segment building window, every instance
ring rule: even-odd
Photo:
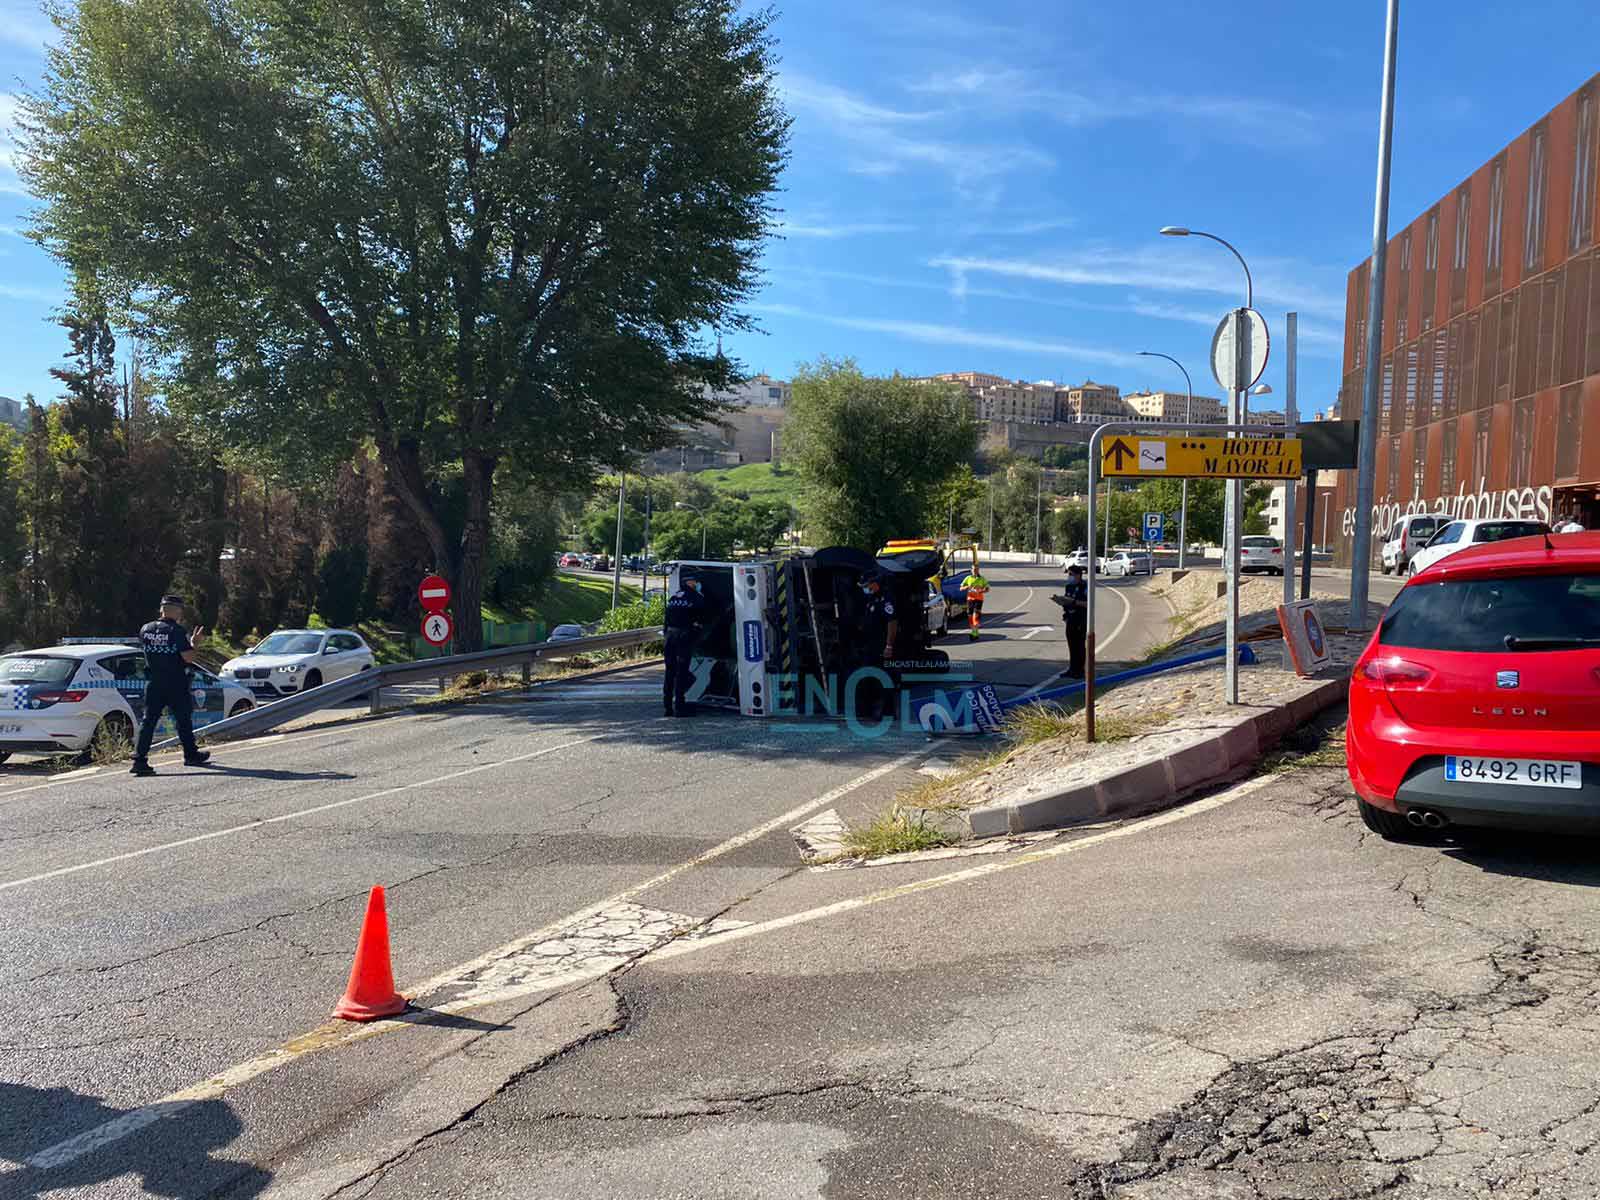
[[[1429,271],[1436,271],[1438,266],[1438,237],[1439,217],[1438,210],[1434,209],[1428,216],[1424,270]]]
[[[1412,491],[1410,499],[1420,498],[1423,494],[1425,483],[1428,438],[1425,430],[1418,430],[1413,433],[1412,478]]]
[[[1579,473],[1582,414],[1582,385],[1574,384],[1562,389],[1559,397],[1556,436],[1556,461],[1555,474],[1557,479],[1574,479]]]
[[[1547,152],[1548,130],[1543,124],[1533,130],[1530,138],[1529,174],[1525,220],[1524,265],[1529,272],[1538,270],[1542,261],[1542,245],[1546,228],[1546,211],[1548,160]]]
[[[1578,96],[1576,148],[1572,200],[1570,248],[1575,251],[1581,249],[1593,240],[1593,226],[1596,197],[1596,124],[1595,97],[1592,90],[1586,90]]]
[[[1394,401],[1394,393],[1396,362],[1398,354],[1385,359],[1382,364],[1381,385],[1381,404],[1380,427],[1391,431],[1396,427],[1392,413]]]
[[[1388,447],[1388,465],[1387,496],[1392,501],[1398,499],[1399,475],[1399,457],[1400,439],[1396,437],[1390,437]]]
[[[1454,495],[1457,487],[1458,422],[1453,419],[1444,422],[1443,433],[1441,469],[1439,495],[1444,496]]]
[[[1513,402],[1513,421],[1509,487],[1520,488],[1529,486],[1532,481],[1534,398],[1530,396]]]
[[[1464,186],[1457,192],[1456,199],[1455,232],[1451,282],[1451,315],[1458,315],[1464,311],[1466,302],[1467,268],[1470,251],[1470,207],[1471,201],[1470,186]]]
[[[769,399],[782,400],[782,388],[772,387],[767,388]]]
[[[1487,226],[1487,239],[1486,264],[1488,275],[1497,282],[1503,258],[1503,237],[1505,169],[1506,161],[1503,155],[1493,163],[1491,169]]]
[[[1481,490],[1486,487],[1491,471],[1491,411],[1486,408],[1478,413],[1474,441],[1472,476],[1467,483],[1470,488]]]

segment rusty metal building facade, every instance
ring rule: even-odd
[[[1396,519],[1405,512],[1444,512],[1454,517],[1530,517],[1548,520],[1570,512],[1590,528],[1600,528],[1600,250],[1595,243],[1600,207],[1596,178],[1600,149],[1600,78],[1596,75],[1390,240],[1388,250],[1373,520],[1375,554]],[[1348,277],[1341,415],[1361,416],[1370,261]],[[1346,562],[1354,527],[1355,472],[1342,472],[1337,495]]]

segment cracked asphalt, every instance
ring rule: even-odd
[[[1040,862],[661,960],[649,956],[563,997],[588,1017],[582,1034],[529,1069],[503,1074],[484,1098],[396,1145],[334,1193],[282,1186],[281,1195],[520,1197],[1009,1197],[1134,1198],[1587,1197],[1600,1193],[1600,1024],[1593,899],[1600,872],[1592,844],[1506,836],[1414,846],[1384,844],[1361,827],[1337,767],[1289,771],[1247,796],[1195,817]],[[728,913],[758,923],[838,898],[928,877],[914,867],[785,876]]]
[[[220,772],[166,767],[155,782],[106,771],[47,784],[26,773],[0,776],[0,1196],[339,1197],[1058,1197],[1118,1200],[1595,1196],[1600,1135],[1600,947],[1595,930],[1596,845],[1581,840],[1499,836],[1393,846],[1364,830],[1339,767],[1291,768],[1146,823],[1080,830],[1006,854],[825,872],[803,869],[787,829],[795,809],[882,805],[927,756],[952,752],[915,736],[865,744],[825,726],[667,721],[628,698],[552,705],[508,701],[329,728],[219,752]],[[404,1020],[374,1031],[328,1026],[371,884],[386,884],[397,980],[417,1005]],[[1010,640],[999,645],[1020,682],[1027,656]]]

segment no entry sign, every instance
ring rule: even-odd
[[[448,581],[439,575],[429,575],[420,582],[418,596],[422,609],[428,613],[441,613],[449,607],[452,594]]]
[[[428,614],[423,620],[421,628],[422,635],[429,644],[440,647],[450,641],[453,631],[453,623],[447,613],[437,612]]]

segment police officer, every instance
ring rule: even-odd
[[[1069,667],[1067,678],[1082,679],[1085,674],[1088,593],[1083,568],[1075,564],[1067,568],[1067,579],[1063,595],[1057,600],[1063,611],[1066,638],[1069,651]]]
[[[885,592],[881,575],[874,573],[863,577],[861,586],[866,598],[862,617],[859,667],[884,670],[886,661],[894,660],[899,633],[899,622],[893,598]],[[869,712],[862,714],[876,721],[888,705],[893,686],[883,687],[880,682],[870,693],[876,702],[865,705]],[[858,684],[858,704],[861,692]]]
[[[692,571],[680,571],[678,590],[667,600],[664,631],[665,651],[665,673],[663,687],[665,716],[688,717],[692,715],[686,697],[691,678],[692,653],[709,606],[702,593],[700,580]]]
[[[184,752],[184,765],[199,766],[210,760],[210,753],[199,750],[195,741],[192,717],[193,710],[187,668],[194,658],[194,644],[203,640],[205,629],[197,626],[191,636],[180,622],[184,609],[183,598],[173,595],[162,597],[159,618],[144,625],[139,635],[147,666],[143,719],[138,737],[131,773],[140,777],[157,774],[147,760],[155,731],[165,711],[171,711]]]

